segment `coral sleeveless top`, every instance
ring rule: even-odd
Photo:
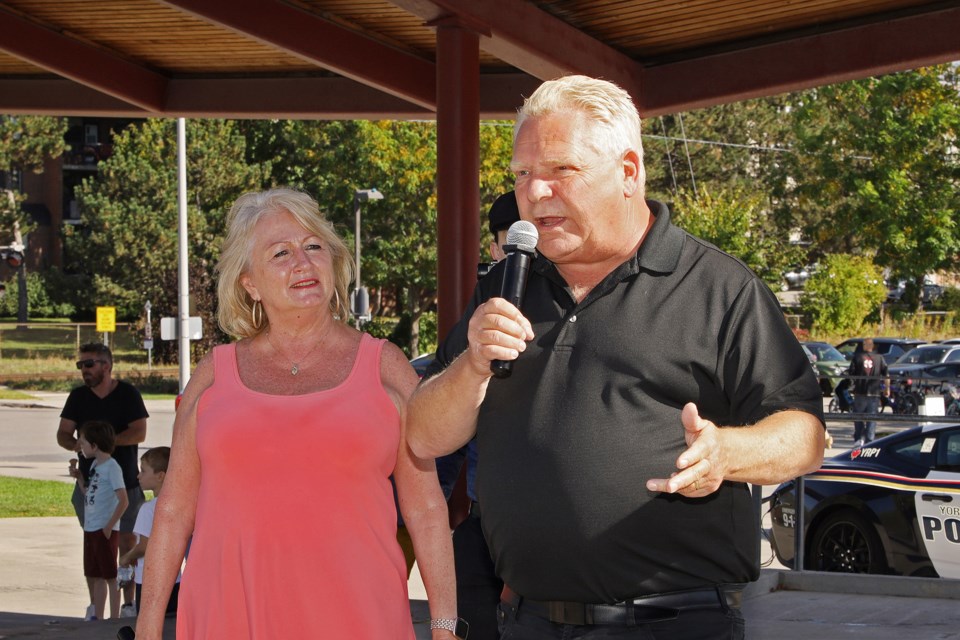
[[[397,516],[390,479],[400,443],[400,416],[380,381],[380,358],[383,342],[364,334],[350,376],[336,388],[297,396],[274,396],[245,388],[238,374],[235,344],[214,349],[215,380],[198,404],[196,436],[201,472],[195,531],[181,586],[177,631],[178,639],[274,640],[284,638],[414,638],[408,599],[404,558],[396,539]]]

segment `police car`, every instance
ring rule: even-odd
[[[939,424],[919,426],[874,441],[825,461],[821,469],[804,477],[804,567],[808,570],[934,577],[960,578],[960,425]],[[795,567],[796,499],[796,480],[779,486],[770,496],[772,523],[772,546],[779,561],[787,567]]]

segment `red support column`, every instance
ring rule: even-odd
[[[438,338],[442,340],[459,319],[476,283],[476,267],[479,257],[479,49],[477,34],[452,20],[437,21],[437,91],[438,287]],[[448,502],[449,526],[453,529],[469,515],[470,500],[466,494],[465,464]]]
[[[437,103],[438,277],[438,336],[441,340],[458,320],[476,282],[476,267],[479,257],[479,49],[477,34],[461,25],[443,20],[437,22]]]

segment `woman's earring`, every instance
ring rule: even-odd
[[[254,300],[251,310],[251,318],[254,329],[259,330],[263,324],[263,308],[260,300]]]
[[[335,301],[336,299],[335,306],[333,316],[334,320],[338,321],[341,319],[340,312],[340,301],[338,292],[335,288]]]

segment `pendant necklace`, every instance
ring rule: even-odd
[[[272,348],[283,358],[289,360],[292,364],[290,371],[291,376],[297,376],[300,371],[299,362],[295,362],[285,355],[272,341],[269,328],[266,332],[267,339]],[[300,358],[300,362],[305,361],[322,341],[323,340],[317,340],[309,350]]]

